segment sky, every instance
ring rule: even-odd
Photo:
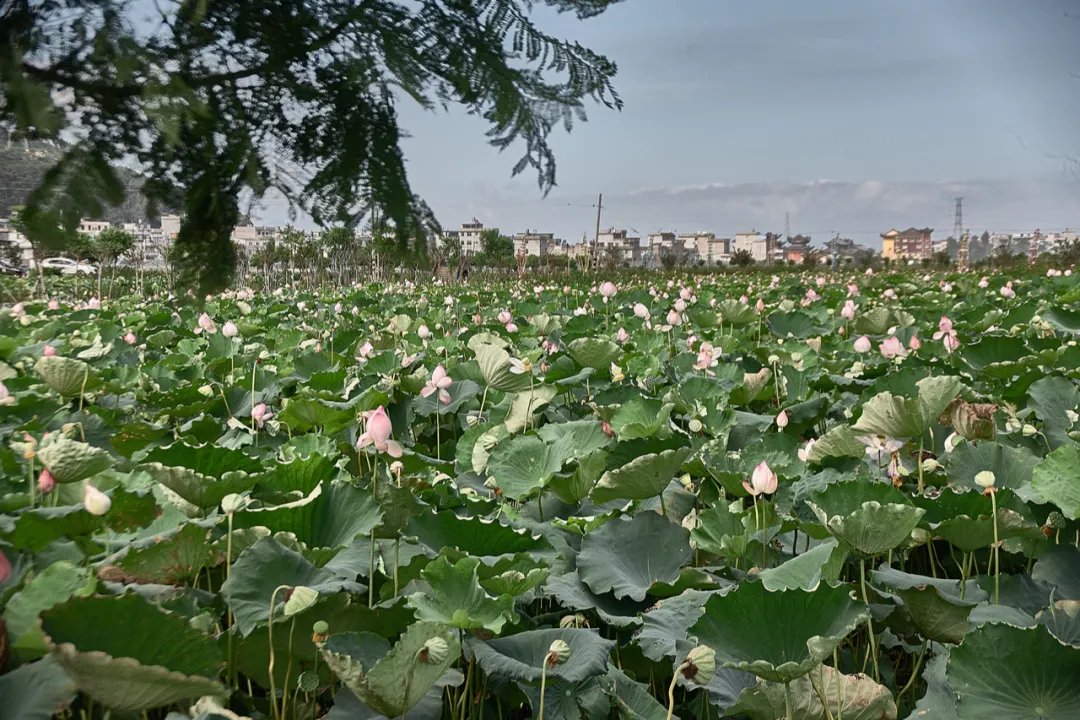
[[[484,142],[485,123],[458,110],[429,112],[408,101],[400,105],[400,123],[411,134],[403,143],[413,188],[429,202],[445,229],[475,218],[508,234],[529,229],[576,240],[594,231],[596,194],[604,193],[602,225],[626,228],[642,235],[659,230],[716,232],[720,237],[751,230],[783,232],[788,213],[791,232],[811,234],[818,243],[836,233],[873,246],[890,227],[931,226],[937,238],[952,234],[955,196],[964,195],[964,224],[975,232],[1075,228],[1080,224],[1080,167],[1067,158],[1080,158],[1080,53],[1080,2],[1073,0],[817,0],[810,2],[688,0],[627,0],[586,21],[544,10],[534,13],[542,29],[604,53],[619,66],[614,83],[625,104],[621,112],[588,105],[589,121],[550,137],[558,161],[557,186],[545,198],[529,170],[512,179],[516,147],[501,153]],[[283,208],[270,202],[261,219],[284,221]]]

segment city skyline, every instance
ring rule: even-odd
[[[400,104],[401,125],[413,135],[403,143],[414,189],[429,202],[444,227],[454,227],[474,216],[489,225],[543,230],[574,241],[594,232],[596,193],[604,192],[603,226],[632,227],[642,234],[661,229],[708,230],[727,235],[752,229],[782,232],[785,212],[790,214],[792,231],[816,236],[835,232],[877,246],[877,234],[892,226],[925,225],[950,233],[954,196],[964,195],[967,224],[973,230],[1075,227],[1080,219],[1080,180],[1069,157],[1080,157],[1080,144],[1071,123],[1080,111],[1080,64],[1069,53],[1080,21],[1066,0],[1027,4],[966,1],[857,4],[830,0],[808,6],[734,6],[691,0],[665,7],[629,0],[586,22],[548,12],[542,26],[606,54],[620,66],[616,84],[626,104],[621,113],[588,107],[589,122],[552,134],[559,167],[558,186],[544,199],[528,172],[511,180],[514,149],[501,154],[484,143],[482,122],[461,113],[426,113],[407,102]],[[257,216],[272,223],[285,221],[284,205],[271,199]]]

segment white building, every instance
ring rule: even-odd
[[[695,233],[682,234],[678,237],[688,261],[702,261],[708,265],[726,264],[730,259],[730,240],[725,238],[717,238],[713,232],[699,231]]]
[[[632,265],[640,262],[642,254],[640,237],[630,237],[627,230],[623,229],[608,228],[597,235],[596,242],[598,249],[598,253],[601,258],[605,257],[610,250],[618,253],[623,261]]]
[[[481,235],[486,230],[493,230],[498,233],[499,228],[487,228],[478,219],[474,218],[470,222],[463,223],[460,229],[447,231],[444,238],[440,238],[437,244],[441,249],[444,239],[457,238],[460,244],[462,254],[467,257],[480,253],[482,249]]]
[[[108,221],[87,219],[84,218],[79,221],[78,232],[84,234],[95,237],[104,230],[109,228],[111,225]]]
[[[769,258],[769,252],[768,241],[766,235],[759,233],[755,230],[748,232],[736,233],[731,251],[733,253],[741,251],[748,251],[755,262],[766,262]]]
[[[515,255],[523,253],[530,256],[539,257],[544,257],[548,255],[556,243],[553,233],[541,233],[527,230],[523,233],[518,233],[513,236],[513,242]]]
[[[33,259],[33,249],[26,237],[13,227],[8,218],[0,218],[0,259],[11,261],[25,267],[31,267]]]

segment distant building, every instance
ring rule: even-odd
[[[29,241],[13,226],[8,218],[0,218],[0,258],[24,267],[31,267],[33,259],[33,249]]]
[[[110,222],[102,220],[82,219],[79,224],[78,228],[78,232],[93,237],[95,237],[104,230],[110,228]]]
[[[463,223],[460,229],[447,231],[444,236],[446,239],[455,238],[459,241],[462,254],[467,257],[475,255],[482,251],[482,245],[481,236],[484,231],[489,229],[498,232],[499,228],[486,228],[483,223],[474,217],[471,222]],[[443,243],[441,241],[436,244],[441,247]]]
[[[731,253],[742,251],[749,252],[753,260],[760,263],[767,262],[774,259],[778,248],[777,236],[771,233],[762,234],[753,229],[751,232],[736,233]]]
[[[783,248],[783,258],[785,262],[796,264],[802,264],[811,252],[810,247],[812,241],[811,236],[807,236],[799,234],[794,236],[789,236]]]
[[[524,233],[518,233],[513,236],[513,242],[515,254],[523,253],[523,254],[536,257],[545,257],[551,252],[551,248],[555,245],[554,233],[542,233],[531,231],[527,229]]]
[[[633,265],[640,263],[642,256],[641,241],[640,237],[630,237],[627,230],[623,229],[608,228],[597,235],[596,242],[599,255],[602,259],[609,251],[618,253],[623,262]]]
[[[730,259],[730,240],[726,238],[717,238],[713,232],[700,231],[693,233],[687,233],[679,235],[678,240],[684,254],[688,262],[702,262],[708,265],[726,264]]]
[[[933,228],[917,228],[911,227],[906,230],[900,231],[895,228],[881,235],[882,241],[882,258],[892,260],[917,260],[930,259],[933,254],[933,242],[932,238]]]

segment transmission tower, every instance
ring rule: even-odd
[[[968,261],[968,250],[969,238],[967,233],[963,231],[963,197],[957,197],[955,200],[955,214],[953,236],[959,241],[958,264],[961,268],[966,268]]]

